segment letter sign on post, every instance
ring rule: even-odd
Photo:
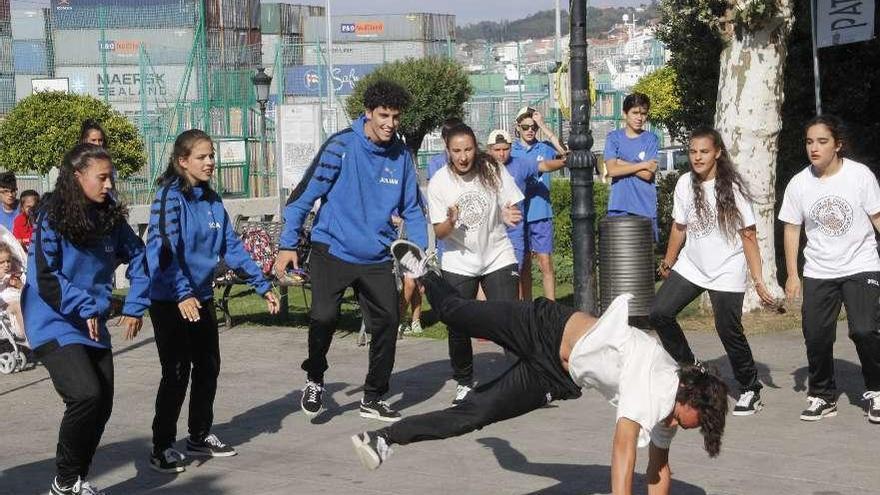
[[[875,0],[817,0],[817,47],[821,48],[836,45],[852,43],[869,40],[874,37],[874,22]]]

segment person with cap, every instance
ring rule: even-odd
[[[20,214],[20,204],[17,193],[17,181],[14,172],[4,172],[0,174],[0,224],[11,232],[13,229],[15,218]]]
[[[443,240],[446,249],[441,260],[442,276],[463,299],[474,299],[481,285],[488,300],[505,301],[516,300],[518,295],[519,272],[512,244],[505,229],[522,221],[522,215],[516,205],[525,198],[506,169],[496,163],[495,159],[479,149],[477,140],[470,126],[462,125],[451,129],[447,142],[447,149],[450,159],[446,167],[439,170],[428,184],[427,190],[429,218],[437,238]],[[473,351],[470,337],[462,333],[454,326],[450,326],[448,344],[453,377],[457,383],[454,405],[463,402],[473,388]]]
[[[511,156],[511,151],[513,140],[508,132],[502,129],[495,129],[489,135],[487,142],[488,151],[498,164],[503,165],[513,178],[515,183],[522,193],[526,193],[527,182],[539,173],[550,172],[557,170],[565,166],[565,161],[561,159],[534,161],[523,158],[515,158]],[[525,222],[521,222],[507,228],[508,236],[512,242],[520,273],[520,299],[524,298],[525,294],[530,294],[530,286],[527,290],[523,283],[525,279],[523,269],[526,265],[528,237],[525,227]],[[519,209],[523,210],[522,202],[517,205]]]
[[[657,220],[657,194],[655,184],[655,176],[658,164],[659,137],[644,128],[650,107],[650,99],[642,93],[632,93],[623,100],[625,127],[612,131],[607,135],[604,152],[604,157],[607,174],[612,179],[607,216],[619,216],[634,215],[646,217],[652,220],[655,241],[659,235]]]
[[[535,254],[542,273],[544,296],[551,300],[555,300],[555,274],[552,261],[553,241],[553,215],[550,197],[550,175],[540,173],[528,182],[526,193],[526,228],[530,252]],[[517,158],[524,158],[537,162],[554,159],[567,152],[557,137],[545,123],[541,114],[533,108],[526,106],[517,111],[515,133],[520,139],[513,144],[511,154]],[[523,271],[525,277],[522,283],[527,291],[526,298],[531,299],[531,267],[530,256],[526,256],[526,261]],[[549,139],[542,141],[537,139],[539,129]]]

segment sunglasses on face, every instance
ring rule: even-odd
[[[531,130],[536,131],[540,128],[537,124],[526,125],[528,124],[522,124],[518,127],[523,131],[527,131],[531,129]]]

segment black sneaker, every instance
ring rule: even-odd
[[[737,416],[745,416],[752,415],[763,408],[763,403],[761,400],[759,391],[748,390],[741,394],[733,410],[732,415]]]
[[[469,395],[473,390],[471,386],[460,384],[458,384],[456,388],[456,395],[452,402],[452,405],[455,406],[460,404],[466,401]]]
[[[82,478],[78,478],[74,484],[64,487],[60,486],[56,476],[50,488],[50,495],[105,495],[105,492],[102,491],[93,486],[87,481],[82,480]]]
[[[826,417],[833,417],[837,415],[837,406],[836,402],[830,402],[818,397],[808,396],[809,407],[800,414],[800,419],[806,421],[818,421]]]
[[[229,457],[234,456],[238,453],[232,447],[225,444],[214,434],[210,434],[201,441],[194,441],[192,437],[188,438],[186,443],[187,447],[187,453],[193,455],[200,455],[214,457]]]
[[[366,418],[375,419],[387,422],[395,422],[401,419],[400,413],[390,408],[386,402],[379,400],[373,400],[366,403],[363,399],[360,404],[360,416]]]
[[[863,395],[863,399],[867,401],[866,413],[869,423],[880,424],[880,391],[866,391]]]
[[[365,432],[351,436],[351,440],[363,466],[369,470],[375,470],[391,455],[392,451],[384,437],[374,432]]]
[[[424,251],[417,245],[407,240],[397,240],[391,244],[391,253],[397,264],[400,274],[412,278],[418,278],[424,276],[428,271],[428,257]]]
[[[183,464],[185,457],[182,453],[173,448],[167,448],[160,452],[152,452],[150,458],[150,467],[156,472],[171,474],[184,472],[185,468]]]
[[[301,404],[301,408],[305,415],[311,417],[315,416],[321,411],[323,403],[322,398],[324,389],[323,385],[310,380],[307,383],[302,392]]]

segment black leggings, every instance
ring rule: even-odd
[[[212,299],[201,303],[200,318],[196,323],[184,320],[180,313],[177,303],[153,300],[149,309],[162,371],[162,376],[156,396],[155,413],[152,427],[154,450],[158,452],[170,447],[176,440],[178,420],[191,377],[188,423],[189,435],[196,440],[202,440],[209,434],[213,423],[213,409],[220,366],[219,338],[214,303]]]
[[[434,274],[429,274],[420,279],[433,309],[438,312],[441,320],[449,326],[454,326],[467,336],[491,340],[519,358],[515,364],[497,378],[479,387],[461,404],[439,411],[408,417],[378,432],[390,443],[403,444],[426,440],[442,439],[467,433],[492,423],[515,417],[541,407],[555,399],[568,399],[580,397],[580,391],[562,366],[559,351],[565,325],[575,310],[542,298],[532,302],[506,301],[479,301],[461,298],[451,284]]]
[[[114,388],[113,354],[109,348],[99,348],[78,344],[59,346],[54,340],[35,350],[36,355],[46,367],[56,390],[63,400],[66,406],[59,430],[56,457],[57,478],[60,486],[70,486],[76,482],[77,477],[86,478],[94,455],[112,411]]]
[[[457,292],[463,299],[476,299],[479,287],[482,283],[487,301],[514,301],[518,299],[519,273],[516,263],[502,268],[481,276],[467,276],[443,271],[443,277]],[[471,337],[455,325],[449,325],[448,345],[453,377],[459,384],[471,386],[473,382],[473,351]]]

